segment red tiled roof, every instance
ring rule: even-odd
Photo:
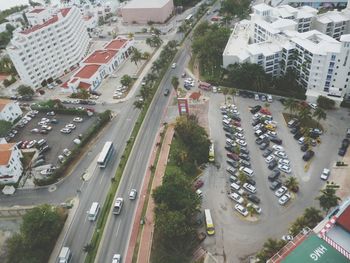
[[[74,77],[79,78],[83,78],[87,79],[94,75],[98,70],[100,67],[100,65],[96,65],[94,64],[92,65],[87,65],[81,68],[74,76]]]
[[[74,78],[70,81],[68,82],[75,83],[78,79],[78,78]]]
[[[11,103],[11,100],[5,99],[0,99],[0,111],[2,111],[2,110],[7,104]]]
[[[24,30],[20,32],[23,34],[28,34],[36,31],[47,26],[57,22],[58,21],[58,17],[59,16],[55,15],[54,16],[46,21],[42,24],[39,24]],[[65,9],[61,9],[60,11],[63,17],[64,17],[69,13],[70,9],[71,8],[63,8]]]
[[[15,144],[16,143],[10,143],[8,144],[0,144],[0,165],[7,165],[10,159],[12,153],[12,149]]]
[[[86,21],[90,20],[92,17],[93,16],[85,16],[82,18]]]
[[[337,220],[337,224],[339,225],[347,231],[350,232],[350,206],[348,206],[344,211],[338,218]]]
[[[36,14],[40,13],[46,9],[43,8],[37,8],[32,10],[28,13],[36,13]]]
[[[9,74],[0,73],[0,81],[2,81],[6,79],[11,75]]]
[[[92,64],[105,64],[109,62],[117,53],[117,51],[115,50],[96,50],[96,51],[92,53],[89,57],[85,59],[83,63]]]
[[[68,81],[64,82],[61,86],[63,88],[68,88]]]
[[[200,98],[201,94],[200,92],[194,92],[190,95],[190,99],[194,100],[198,100]]]
[[[109,42],[105,47],[105,49],[114,50],[118,50],[124,46],[128,41],[128,39],[122,39],[118,38],[120,39],[115,39]]]
[[[91,84],[84,82],[80,82],[78,88],[84,89],[85,90],[89,90],[91,85]]]

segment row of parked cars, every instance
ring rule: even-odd
[[[291,197],[286,187],[282,185],[282,182],[279,178],[282,172],[290,175],[291,171],[290,162],[286,153],[284,149],[281,145],[282,144],[282,140],[278,138],[276,130],[277,128],[277,122],[274,122],[271,114],[268,109],[263,109],[260,105],[256,105],[250,110],[253,115],[252,126],[253,126],[254,134],[257,138],[255,142],[263,152],[262,156],[269,167],[267,168],[273,172],[268,176],[268,180],[271,182],[270,189],[273,190],[275,195],[278,199],[278,203],[281,205],[285,205],[289,201]],[[270,143],[276,143],[271,146]]]
[[[344,156],[346,154],[348,147],[350,143],[350,128],[348,128],[346,134],[346,138],[343,139],[340,147],[338,153],[339,156]]]
[[[226,133],[226,143],[225,148],[227,152],[227,157],[226,161],[228,165],[226,169],[229,176],[230,188],[229,198],[230,198],[236,203],[234,207],[237,212],[244,216],[248,216],[248,207],[253,207],[259,215],[263,210],[257,205],[260,203],[260,199],[256,195],[257,190],[255,181],[253,178],[254,172],[251,168],[249,152],[244,135],[244,131],[241,127],[241,121],[240,114],[237,108],[234,104],[230,104],[219,107],[223,116],[223,128]],[[239,174],[242,173],[246,175],[246,179],[244,183],[239,180]]]

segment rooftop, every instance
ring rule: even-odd
[[[140,9],[145,8],[158,8],[162,7],[168,3],[169,1],[173,1],[171,0],[146,0],[148,1],[142,0],[132,0],[126,4],[123,8],[123,9],[134,8]]]
[[[5,99],[0,99],[0,110],[1,112],[3,108],[8,104],[12,102],[11,100]]]
[[[0,165],[7,165],[10,159],[12,153],[12,149],[15,144],[16,143],[6,143],[4,144],[0,144]]]
[[[36,8],[30,11],[29,12],[29,13],[33,13],[37,14],[40,13],[46,9],[43,8]]]
[[[336,222],[337,222],[338,226],[339,225],[343,228],[349,232],[350,232],[350,206],[348,206],[344,211],[338,218]],[[350,237],[350,234],[349,235]]]
[[[94,64],[92,63],[99,64],[104,64],[109,62],[117,53],[117,51],[115,50],[96,50],[83,61],[83,63],[90,64]]]
[[[125,44],[125,43],[129,41],[128,39],[122,38],[118,38],[116,39],[115,39],[109,42],[105,47],[105,49],[112,50],[118,50],[122,48]]]
[[[255,5],[252,7],[255,11],[256,10],[260,12],[272,10],[272,7],[264,3],[262,3],[260,4]]]
[[[100,67],[100,65],[96,65],[94,64],[92,65],[87,65],[81,68],[74,76],[74,77],[79,78],[88,79],[96,73]]]

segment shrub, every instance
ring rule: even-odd
[[[321,108],[326,109],[333,109],[335,105],[335,101],[324,96],[319,96],[317,100],[317,103]]]

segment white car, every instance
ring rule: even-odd
[[[121,263],[121,255],[119,254],[114,254],[112,259],[112,263]]]
[[[76,117],[72,120],[75,122],[83,122],[83,118],[79,117]]]
[[[285,193],[287,192],[287,188],[284,186],[280,187],[275,193],[275,196],[280,197]]]
[[[277,133],[272,131],[267,131],[267,135],[272,138],[273,138],[277,137]]]
[[[231,193],[230,195],[229,193],[229,197],[233,200],[239,204],[243,204],[244,200],[239,194],[235,193]]]
[[[46,115],[49,116],[54,116],[55,114],[55,112],[53,111],[49,112],[47,112]]]
[[[65,125],[65,128],[71,129],[71,130],[76,128],[77,127],[73,124],[72,123]]]
[[[249,202],[247,205],[247,209],[249,207],[253,207],[258,214],[261,214],[262,210],[259,206],[253,203]]]
[[[244,183],[243,185],[243,189],[244,188],[251,193],[254,193],[252,194],[256,193],[256,187],[248,183]]]
[[[317,104],[311,103],[309,105],[312,109],[316,110],[317,108]]]
[[[246,217],[248,214],[248,213],[247,209],[243,206],[239,204],[236,204],[235,206],[235,210],[236,210],[242,215]]]
[[[58,159],[62,164],[65,160],[65,157],[63,155],[59,155],[58,158]]]
[[[272,148],[276,151],[284,151],[284,148],[282,146],[278,145],[273,145]]]
[[[275,156],[271,154],[270,156],[269,154],[269,156],[265,158],[265,162],[268,163],[272,162],[275,158]]]
[[[56,169],[52,168],[48,168],[48,169],[43,170],[39,173],[42,175],[51,175],[54,171]]]
[[[236,139],[236,143],[240,145],[241,146],[247,146],[247,144],[244,140],[238,139]]]
[[[62,133],[67,134],[71,133],[71,129],[67,128],[64,128],[59,131]]]
[[[65,148],[63,151],[64,155],[68,157],[69,156],[71,155],[71,151],[69,149]]]
[[[278,201],[280,205],[284,205],[289,201],[291,197],[289,193],[284,194],[282,197],[280,197]]]
[[[235,133],[234,136],[239,139],[242,140],[244,140],[244,135],[240,133]]]
[[[38,123],[39,127],[40,126],[46,125],[50,122],[46,121],[41,121],[39,122]]]
[[[35,128],[31,130],[31,133],[39,133],[39,129]]]
[[[282,240],[287,241],[292,241],[293,240],[293,236],[291,235],[283,235],[282,238]]]
[[[42,129],[44,129],[48,131],[51,131],[52,130],[52,126],[49,126],[45,124],[46,125],[42,125]]]
[[[259,95],[257,94],[255,94],[254,97],[256,101],[259,101],[260,99]]]
[[[176,67],[176,63],[173,63],[171,67],[173,69],[177,68]]]
[[[330,175],[330,170],[326,168],[324,168],[322,173],[320,177],[322,180],[328,180],[328,178]]]
[[[287,159],[280,159],[278,162],[279,164],[284,165],[290,166],[290,161]]]
[[[33,140],[29,142],[26,147],[28,149],[32,148],[37,142],[36,140]]]
[[[137,190],[135,189],[131,189],[130,193],[129,194],[129,199],[131,200],[135,200],[137,195]]]
[[[278,167],[279,171],[280,169],[281,171],[286,173],[289,174],[291,173],[291,169],[290,166],[286,165],[283,165],[279,164]]]
[[[283,151],[275,151],[274,154],[276,156],[284,159],[288,158],[287,154]]]

